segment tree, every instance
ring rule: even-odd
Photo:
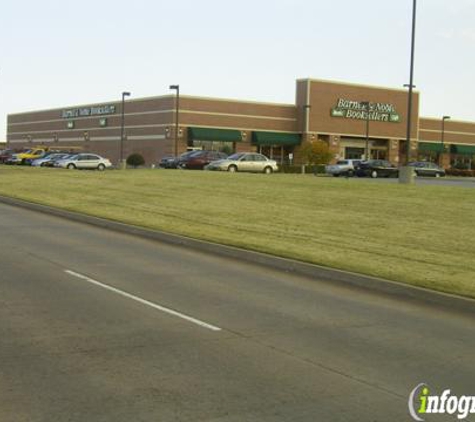
[[[138,168],[137,167],[145,164],[145,161],[142,155],[137,153],[135,153],[128,156],[126,161],[127,165],[133,166],[134,168]]]
[[[302,147],[301,151],[302,155],[307,161],[308,164],[318,165],[319,164],[328,164],[331,160],[333,158],[333,154],[329,150],[329,145],[325,141],[321,140],[316,140],[314,141],[306,142]]]

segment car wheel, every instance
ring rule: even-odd
[[[105,165],[101,163],[100,163],[97,168],[99,171],[104,171],[105,169]]]
[[[264,173],[267,174],[271,174],[273,171],[271,167],[268,166],[264,168]]]
[[[372,170],[370,175],[371,175],[372,178],[377,178],[378,176],[378,172],[376,170]]]
[[[72,170],[72,169],[76,169],[76,166],[72,163],[71,163],[67,165],[67,169]]]
[[[341,175],[339,174],[335,174],[337,173],[333,174],[333,177],[338,177]]]
[[[227,172],[237,172],[238,169],[237,168],[235,165],[230,165],[227,170],[229,171]]]

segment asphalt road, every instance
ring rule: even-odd
[[[211,421],[215,422],[276,421],[410,421],[407,403],[411,390],[423,381],[436,393],[448,388],[457,395],[475,395],[475,314],[463,313],[305,278],[84,225],[0,203],[0,422],[109,421],[113,422],[164,421]],[[456,420],[456,416],[430,417],[425,420]]]
[[[458,187],[475,188],[475,178],[466,178],[458,177],[460,178],[443,177],[439,178],[431,177],[415,177],[413,182],[417,185],[424,185],[443,186]],[[399,178],[381,178],[373,179],[369,177],[357,177],[349,178],[341,177],[339,178],[333,178],[338,180],[365,181],[370,181],[373,183],[399,183]]]

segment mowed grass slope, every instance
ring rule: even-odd
[[[475,254],[472,242],[475,238],[475,190],[461,187],[427,186],[411,186],[309,176],[276,174],[270,176],[189,171],[139,170],[97,172],[2,167],[0,171],[0,194],[141,226],[287,257],[322,265],[385,278],[443,291],[475,297]]]

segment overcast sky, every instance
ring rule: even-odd
[[[169,94],[168,85],[178,83],[182,94],[294,104],[295,80],[306,77],[398,88],[409,81],[409,67],[412,0],[339,0],[334,2],[319,0],[137,0],[124,2],[108,0],[57,1],[53,0],[3,0],[0,9],[0,141],[6,137],[6,114],[26,111],[117,100],[123,90],[131,91],[135,98]],[[419,0],[417,13],[415,83],[421,94],[420,114],[425,117],[449,115],[455,120],[475,121],[475,0]]]

